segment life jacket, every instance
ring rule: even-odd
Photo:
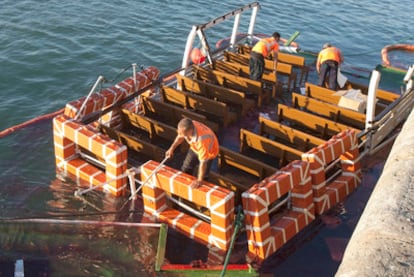
[[[197,121],[193,121],[196,133],[196,139],[193,141],[187,141],[190,147],[198,156],[199,160],[204,161],[202,160],[207,160],[214,159],[218,155],[219,149],[218,139],[212,130],[203,124]]]
[[[277,41],[272,37],[268,37],[270,38],[264,38],[258,41],[252,49],[253,52],[256,52],[261,54],[265,57],[269,57],[268,56],[272,51],[278,51],[279,49],[279,45]]]
[[[318,56],[317,64],[319,65],[326,61],[331,60],[338,62],[339,65],[342,61],[342,56],[341,52],[338,48],[334,47],[329,47],[320,51],[319,55]]]

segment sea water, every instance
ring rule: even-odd
[[[193,24],[203,23],[250,2],[233,0],[225,1],[175,1],[171,0],[151,1],[117,0],[113,1],[3,0],[0,9],[0,131],[40,115],[60,109],[69,101],[86,95],[100,74],[110,81],[133,63],[143,66],[155,65],[164,73],[180,67],[187,36]],[[341,49],[345,58],[344,67],[353,66],[369,71],[381,62],[381,49],[387,44],[414,43],[412,17],[412,1],[371,1],[367,0],[331,1],[267,1],[262,1],[254,32],[270,34],[276,30],[286,39],[296,31],[301,31],[296,41],[302,49],[317,52],[326,41]],[[39,267],[54,275],[118,276],[148,272],[142,250],[145,246],[130,241],[153,241],[150,233],[145,240],[129,229],[105,228],[95,233],[87,228],[77,229],[73,227],[4,224],[0,222],[0,263],[6,261],[5,266],[18,261],[17,271],[22,271],[21,259],[41,261]],[[89,208],[86,204],[73,198],[73,187],[56,179],[51,120],[29,127],[0,139],[0,218],[42,217],[82,213]],[[358,219],[355,217],[337,226],[335,232],[325,227],[314,239],[291,254],[276,257],[269,265],[270,270],[291,276],[297,274],[311,276],[333,275],[341,259],[337,255],[346,244]],[[394,61],[404,66],[413,63],[413,55],[408,54]],[[371,167],[372,176],[378,176],[382,166]],[[244,19],[239,31],[246,32],[248,19]],[[365,203],[355,200],[356,210],[361,211]],[[112,204],[108,202],[97,208],[103,210]],[[332,250],[334,244],[340,251]],[[365,188],[367,196],[371,188]]]

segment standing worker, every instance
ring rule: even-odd
[[[186,140],[190,147],[181,168],[181,171],[193,175],[193,174],[198,162],[198,169],[197,178],[191,185],[192,188],[196,188],[200,186],[203,180],[208,177],[211,165],[213,161],[218,155],[219,149],[218,139],[212,130],[200,122],[192,120],[188,118],[184,118],[177,124],[177,136],[171,146],[166,152],[165,157],[169,158],[173,157],[174,150],[185,140]]]
[[[337,78],[339,65],[343,62],[343,57],[341,51],[337,48],[328,43],[323,44],[323,48],[318,55],[316,66],[317,71],[319,74],[319,81],[318,85],[323,87],[328,76],[329,77],[328,81],[328,85],[329,89],[333,90],[337,90],[338,85]]]
[[[274,70],[276,73],[277,57],[277,53],[279,49],[279,45],[278,43],[280,39],[280,34],[277,32],[273,32],[272,37],[264,38],[260,39],[254,46],[250,54],[249,65],[250,75],[250,79],[255,80],[260,80],[262,77],[264,69],[264,58],[267,58],[272,52],[274,60]]]

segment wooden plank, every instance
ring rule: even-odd
[[[229,88],[249,93],[254,93],[257,97],[257,106],[261,107],[262,103],[268,99],[270,95],[264,90],[263,91],[262,82],[246,78],[223,72],[216,70],[211,70],[198,66],[193,66],[193,72],[197,79],[216,84]]]
[[[325,140],[319,138],[309,134],[290,127],[282,124],[278,122],[259,116],[259,135],[270,135],[275,137],[283,143],[288,143],[292,146],[304,152],[308,151],[312,148],[325,143]]]
[[[214,69],[220,71],[229,73],[234,75],[238,75],[242,77],[249,78],[250,78],[250,69],[248,65],[240,63],[228,61],[215,60],[217,61],[214,61]],[[277,82],[277,77],[274,73],[273,71],[264,71],[263,74],[262,79],[265,81],[276,84],[275,83]]]
[[[293,71],[292,65],[282,62],[278,62],[276,67],[277,75],[281,75],[287,77],[287,82],[285,82],[287,86],[289,91],[296,86],[296,72]],[[240,64],[240,67],[244,65],[248,69],[243,69],[244,74],[248,73],[249,71],[248,67],[250,55],[248,54],[239,54],[226,51],[224,55],[225,60],[232,63]],[[275,79],[273,71],[274,67],[274,60],[265,59],[265,64],[264,68],[263,79],[270,82],[275,82]]]
[[[317,133],[323,139],[328,139],[334,135],[338,133],[347,129],[354,129],[358,132],[360,132],[360,129],[355,128],[330,120],[326,118],[303,111],[282,104],[278,104],[278,122],[288,121],[290,125],[299,126],[308,130],[313,133]]]
[[[137,138],[120,131],[102,125],[101,127],[103,133],[127,146],[129,150],[133,150],[139,153],[144,155],[150,159],[158,161],[161,161],[165,155],[165,150],[151,143]]]
[[[302,151],[293,148],[267,138],[244,129],[240,129],[240,137],[241,143],[240,148],[241,148],[240,152],[243,153],[246,148],[249,147],[266,154],[275,157],[280,160],[279,168],[285,165],[289,162],[296,160],[300,160],[303,153]]]
[[[123,108],[122,112],[128,119],[129,123],[135,127],[139,128],[146,131],[150,134],[150,138],[157,136],[164,139],[168,140],[172,142],[175,138],[177,134],[176,128],[148,117],[134,113],[128,110],[124,109]]]
[[[219,170],[221,170],[227,165],[238,169],[257,177],[261,180],[275,173],[278,169],[256,160],[252,159],[252,158],[231,150],[227,148],[220,146],[218,160]]]
[[[337,91],[326,88],[316,85],[309,83],[305,83],[305,86],[306,96],[310,97],[326,102],[337,105],[340,102],[341,96],[336,94],[338,92]],[[385,105],[378,102],[376,105],[375,114],[377,115],[383,111],[386,107]]]
[[[278,61],[284,63],[292,65],[294,68],[299,70],[300,74],[300,76],[298,84],[300,86],[302,83],[307,81],[310,68],[306,65],[306,61],[304,57],[293,54],[278,52]]]
[[[215,132],[218,132],[219,128],[218,123],[209,120],[204,116],[183,108],[157,100],[153,98],[143,97],[143,103],[145,114],[152,114],[158,118],[160,117],[168,124],[172,126],[176,126],[181,119],[185,117],[198,121],[204,124],[210,128]]]
[[[237,114],[233,112],[229,111],[227,104],[219,101],[214,100],[201,96],[183,91],[177,90],[170,87],[164,86],[161,88],[161,92],[165,101],[177,104],[185,108],[189,108],[199,112],[205,115],[209,119],[213,121],[218,121],[222,123],[226,127],[237,120]]]
[[[251,99],[246,98],[246,93],[235,90],[216,85],[198,80],[177,74],[177,81],[181,88],[183,90],[202,95],[210,98],[218,100],[237,107],[240,111],[240,115],[244,115],[250,110],[256,106],[255,101]]]
[[[324,102],[305,96],[296,93],[292,93],[293,103],[296,108],[306,109],[306,110],[322,116],[324,116],[338,122],[361,129],[365,129],[365,114],[360,113],[355,111],[344,108],[339,107],[335,105]]]

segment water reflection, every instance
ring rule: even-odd
[[[133,224],[137,222],[153,223],[139,211],[141,205],[136,203],[136,210],[129,212],[129,206],[123,211],[119,208],[125,201],[117,200],[100,192],[95,192],[85,195],[85,199],[106,212],[101,212],[87,204],[81,199],[74,198],[73,193],[77,185],[55,180],[50,183],[49,190],[42,189],[44,198],[48,199],[42,203],[48,207],[28,214],[16,211],[9,214],[14,218],[9,217],[0,220],[0,276],[12,276],[16,272],[17,265],[21,265],[21,276],[117,276],[152,276],[154,272],[154,265],[158,242],[159,228],[151,227],[139,227]],[[37,192],[26,196],[26,205],[33,197],[39,199]],[[22,275],[27,270],[40,273],[32,275]],[[42,214],[34,216],[36,212]]]
[[[12,260],[0,260],[0,276],[9,276],[13,277],[26,276],[49,276],[50,272],[49,261],[45,259],[28,259],[22,260],[24,259]]]

